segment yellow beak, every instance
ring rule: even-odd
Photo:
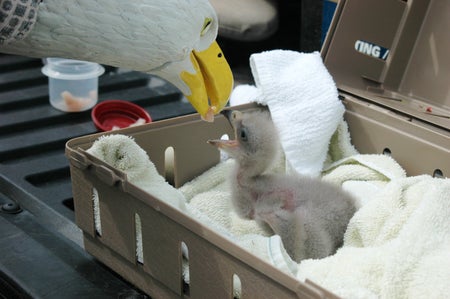
[[[205,121],[214,121],[214,115],[218,113],[224,108],[227,103],[233,87],[233,76],[230,68],[217,42],[213,42],[208,49],[199,52],[193,51],[190,58],[195,70],[195,74],[184,71],[180,75],[182,80],[190,87],[191,94],[186,96],[189,101]]]

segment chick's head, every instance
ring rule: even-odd
[[[259,110],[245,113],[235,110],[226,110],[221,113],[227,118],[234,130],[235,136],[234,140],[210,140],[209,143],[216,146],[225,152],[243,166],[257,166],[261,169],[267,168],[272,162],[277,152],[278,146],[278,134],[267,110]]]

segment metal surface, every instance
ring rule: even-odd
[[[90,111],[74,113],[64,113],[53,108],[49,103],[47,78],[41,73],[42,61],[37,59],[6,55],[0,55],[0,187],[2,211],[0,211],[0,254],[0,284],[14,286],[35,298],[74,298],[89,297],[89,293],[98,298],[115,297],[128,298],[139,294],[119,278],[106,270],[83,251],[81,233],[74,223],[73,201],[68,161],[64,154],[65,144],[69,139],[97,132],[90,115]],[[176,116],[193,113],[193,109],[182,96],[175,87],[155,77],[137,72],[125,72],[110,68],[99,80],[99,101],[110,99],[119,99],[128,100],[144,107],[155,121]],[[14,208],[14,201],[25,211],[12,214],[5,210]],[[41,273],[67,277],[68,281],[59,281]],[[73,285],[82,290],[70,292],[66,285]],[[41,283],[56,291],[42,290]],[[13,265],[10,260],[15,260],[21,266]],[[29,269],[41,274],[30,275]],[[22,252],[20,246],[24,247]]]

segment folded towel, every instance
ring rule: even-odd
[[[388,181],[398,178],[403,178],[407,176],[404,170],[395,160],[388,156],[375,154],[371,155],[362,155],[358,154],[353,156],[345,158],[331,164],[324,170],[322,179],[331,183],[342,186],[344,190],[350,192],[356,200],[357,209],[368,202],[370,198],[383,188]]]
[[[327,157],[323,166],[323,170],[329,168],[332,163],[339,161],[347,157],[354,156],[358,154],[358,152],[351,142],[351,138],[346,121],[342,120],[339,124],[336,130],[332,136],[330,142],[328,149]]]
[[[222,163],[220,163],[204,172],[203,174],[195,178],[188,183],[185,184],[178,189],[185,197],[188,202],[191,202],[192,198],[197,195],[208,191],[213,189],[216,190],[225,190],[229,188],[225,183],[224,179],[224,175],[230,172],[235,162],[231,160],[227,160]]]
[[[232,91],[229,101],[230,106],[235,106],[257,101],[257,99],[261,97],[261,91],[256,86],[252,85],[244,84],[240,84],[242,85],[237,85]]]
[[[234,90],[230,100],[231,104],[241,103],[247,99],[268,106],[275,125],[279,132],[281,143],[287,159],[288,165],[301,174],[315,176],[319,175],[326,160],[331,138],[343,119],[344,107],[338,97],[337,89],[331,76],[325,67],[319,53],[302,53],[284,50],[275,50],[250,55],[250,65],[256,85],[256,89],[246,85],[238,87]]]
[[[345,236],[344,246],[333,256],[320,260],[305,260],[298,266],[297,277],[301,280],[308,278],[345,298],[446,298],[450,292],[450,212],[450,180],[433,178],[425,175],[421,176],[395,179],[391,181],[363,207],[352,218]]]

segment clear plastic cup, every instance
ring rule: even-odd
[[[98,78],[106,70],[99,64],[85,61],[56,58],[46,58],[46,65],[42,68],[42,72],[49,77],[49,92],[50,104],[57,109],[66,112],[76,112],[88,110],[96,104],[98,99]]]

